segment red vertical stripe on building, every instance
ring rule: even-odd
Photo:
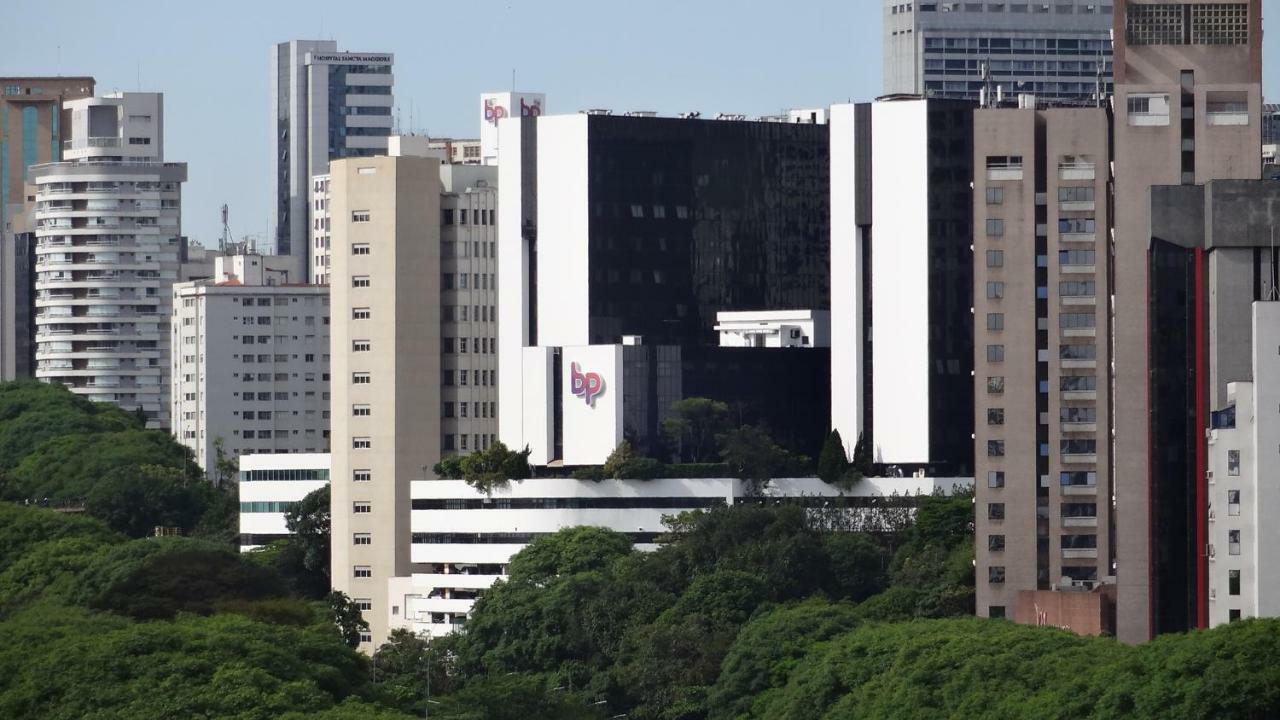
[[[1193,387],[1195,394],[1195,475],[1193,479],[1196,502],[1196,534],[1198,549],[1195,583],[1197,618],[1197,628],[1208,628],[1208,531],[1207,444],[1206,431],[1209,425],[1207,402],[1209,387],[1207,312],[1208,299],[1206,253],[1204,249],[1195,249],[1195,381]]]

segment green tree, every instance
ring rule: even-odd
[[[836,483],[844,477],[850,466],[839,431],[834,428],[827,436],[819,456],[817,469],[818,477],[828,484]]]
[[[83,506],[88,514],[105,522],[113,529],[134,538],[151,536],[156,527],[175,527],[185,532],[193,531],[213,504],[217,491],[207,483],[172,466],[148,465],[115,467],[87,488]]]
[[[226,547],[198,540],[178,538],[147,538],[111,546],[85,571],[78,576],[73,601],[90,607],[144,620],[172,618],[179,613],[212,614],[220,602],[231,600],[257,600],[284,597],[288,590],[276,573],[252,563]]]
[[[731,474],[747,483],[749,494],[756,494],[785,468],[788,460],[787,453],[775,443],[763,429],[755,426],[745,426],[719,435],[720,455],[729,468]]]
[[[713,461],[717,448],[717,437],[730,429],[730,411],[726,403],[705,398],[694,397],[680,400],[672,405],[670,415],[662,421],[662,430],[683,461],[698,463]]]
[[[859,478],[871,476],[873,472],[872,455],[870,446],[864,434],[860,433],[856,442],[851,460],[852,471],[856,473]]]
[[[214,439],[213,447],[215,452],[214,471],[214,485],[219,488],[232,486],[238,481],[239,473],[239,464],[238,457],[231,456],[226,453],[224,440],[221,436]]]
[[[433,472],[438,478],[445,479],[462,479],[463,475],[463,471],[462,462],[463,456],[453,455],[449,455],[444,457],[433,466]]]
[[[141,429],[129,414],[110,404],[92,402],[71,392],[62,386],[31,380],[0,383],[0,472],[6,473],[14,468],[39,445],[50,439],[67,435],[90,434]],[[0,486],[5,498],[25,497]]]
[[[169,622],[142,623],[72,607],[40,604],[4,618],[0,623],[0,689],[0,717],[34,720],[70,720],[74,718],[126,718],[144,720],[167,718],[236,718],[244,720],[273,720],[292,712],[308,716],[328,710],[346,699],[357,700],[368,693],[368,661],[329,634],[306,629],[259,623],[234,614],[205,617],[182,615]]]
[[[189,449],[179,444],[167,433],[161,430],[131,430],[63,435],[46,440],[25,456],[10,473],[7,494],[10,499],[48,498],[54,501],[83,501],[90,493],[94,485],[114,471],[145,466],[164,466],[173,468],[192,479],[199,478],[201,473]]]
[[[503,487],[511,480],[517,480],[529,478],[531,474],[528,460],[531,450],[527,447],[521,452],[510,451],[502,442],[495,442],[489,447],[463,457],[460,464],[464,481],[481,492],[488,494],[497,488]]]
[[[355,648],[360,644],[360,635],[369,629],[369,624],[363,617],[362,612],[352,599],[344,593],[335,591],[326,596],[326,602],[328,606],[332,623],[336,629],[338,635],[348,647]]]
[[[316,584],[329,584],[331,556],[331,500],[330,487],[326,485],[311,492],[300,501],[292,505],[285,513],[286,527],[292,535],[286,542],[296,545],[301,552],[302,565],[305,571],[314,575]]]

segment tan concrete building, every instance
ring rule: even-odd
[[[438,159],[411,157],[375,157],[338,160],[330,164],[332,343],[332,581],[335,588],[358,600],[371,627],[360,648],[370,653],[387,635],[387,580],[410,573],[410,481],[426,478],[441,455],[440,210],[441,183]]]
[[[33,165],[57,162],[62,159],[63,142],[71,138],[70,121],[63,121],[62,101],[91,97],[94,90],[94,79],[90,77],[0,77],[0,381],[34,374],[31,319],[34,298],[32,270],[35,218],[25,207],[28,197],[28,170]]]
[[[1202,185],[1213,179],[1259,178],[1261,2],[1120,2],[1115,3],[1115,95],[1111,120],[1104,109],[983,110],[975,121],[975,281],[978,508],[978,613],[1042,624],[1047,608],[1064,606],[1056,592],[1080,592],[1070,613],[1049,612],[1048,616],[1090,618],[1109,611],[1111,593],[1083,592],[1097,583],[1115,583],[1115,634],[1129,643],[1194,626],[1199,547],[1187,542],[1194,491],[1182,475],[1154,471],[1153,458],[1185,450],[1186,438],[1157,431],[1148,344],[1162,335],[1148,311],[1160,299],[1151,291],[1153,224],[1170,224],[1150,210],[1174,186]],[[1097,623],[1092,618],[1074,630],[1094,633]]]
[[[1162,534],[1176,531],[1160,522],[1158,506],[1162,479],[1151,474],[1150,455],[1152,451],[1148,345],[1150,325],[1148,314],[1148,280],[1152,186],[1202,184],[1213,179],[1256,179],[1260,177],[1261,111],[1261,1],[1231,2],[1224,0],[1165,2],[1118,0],[1115,4],[1114,255],[1112,332],[1115,346],[1114,463],[1116,523],[1117,633],[1122,640],[1139,643],[1160,632],[1185,629],[1185,621],[1179,620],[1191,589],[1173,577],[1186,572],[1186,559],[1168,555]]]
[[[1108,112],[1102,108],[1037,108],[981,109],[975,114],[975,375],[976,379],[975,456],[977,496],[977,608],[979,616],[1014,617],[1020,591],[1087,591],[1110,575],[1107,422],[1109,349],[1107,306],[1109,265],[1105,232],[1108,213]]]

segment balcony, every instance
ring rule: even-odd
[[[1062,559],[1086,559],[1099,557],[1097,548],[1082,548],[1080,549],[1062,549]]]
[[[1071,422],[1065,421],[1061,423],[1061,430],[1065,433],[1096,433],[1097,429],[1097,422]]]
[[[1070,265],[1064,264],[1059,267],[1060,274],[1092,274],[1096,273],[1096,265]]]
[[[1059,203],[1059,211],[1068,212],[1095,211],[1096,207],[1096,202],[1092,200],[1078,200],[1074,201],[1063,201]]]
[[[1059,241],[1063,243],[1072,243],[1091,244],[1096,243],[1096,233],[1082,233],[1072,232],[1070,233],[1059,233]]]
[[[1062,527],[1067,527],[1076,528],[1085,527],[1096,528],[1098,524],[1097,517],[1063,517],[1061,520]]]
[[[987,166],[987,181],[1021,181],[1023,178],[1023,167],[1021,163],[989,163]]]
[[[1075,162],[1071,163],[1058,163],[1059,180],[1067,181],[1094,180],[1096,176],[1096,168],[1094,163],[1082,162]]]
[[[1097,453],[1071,453],[1061,455],[1061,460],[1064,465],[1096,465],[1097,461]]]
[[[1061,296],[1061,304],[1064,306],[1096,306],[1096,296]]]
[[[1247,126],[1249,122],[1248,102],[1207,102],[1206,107],[1206,121],[1209,126]]]
[[[1063,496],[1096,496],[1097,492],[1097,485],[1063,485],[1061,487]]]

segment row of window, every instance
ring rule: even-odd
[[[465,354],[469,352],[479,354],[493,354],[497,352],[497,345],[496,338],[461,338],[443,337],[442,342],[442,352],[453,354]]]
[[[472,209],[468,212],[465,208],[459,209],[441,208],[441,225],[448,226],[456,225],[467,225],[469,216],[471,225],[496,225],[496,211],[492,209]]]
[[[441,287],[445,290],[452,290],[456,289],[465,290],[469,289],[476,290],[497,290],[496,275],[492,273],[457,273],[443,273],[441,277]]]
[[[464,370],[442,370],[442,386],[454,386],[456,377],[456,385],[463,386],[468,386],[469,380],[473,380],[475,386],[495,386],[497,378],[495,370],[479,369],[471,371],[463,369]]]

